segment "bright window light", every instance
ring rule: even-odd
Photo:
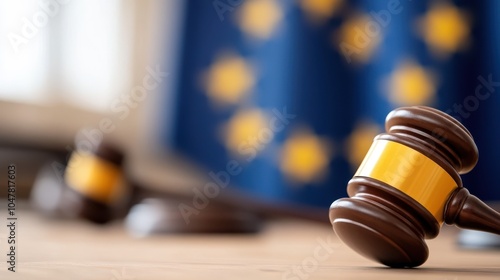
[[[61,69],[60,73],[65,100],[75,105],[102,111],[108,111],[114,98],[127,91],[130,74],[130,42],[126,42],[127,36],[133,30],[124,30],[127,26],[124,17],[122,0],[109,0],[105,1],[95,0],[69,2],[65,8],[63,17],[60,22],[61,35]]]
[[[0,99],[12,101],[34,103],[43,103],[48,101],[46,88],[48,84],[49,52],[49,37],[48,22],[44,21],[45,17],[39,15],[40,12],[39,1],[31,0],[20,1],[12,0],[5,0],[0,2]]]
[[[83,1],[61,0],[54,1],[36,0],[0,0],[0,100],[34,103],[44,103],[53,102],[64,103],[94,111],[104,112],[109,110],[113,100],[130,89],[132,51],[133,15],[130,2],[118,0],[87,0]]]

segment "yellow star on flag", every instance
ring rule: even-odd
[[[404,62],[394,70],[389,79],[388,86],[389,101],[396,105],[402,106],[407,105],[420,105],[432,103],[436,93],[435,79],[433,75],[420,66],[412,62]]]
[[[268,118],[263,112],[257,109],[245,109],[238,112],[233,116],[231,118],[225,126],[223,130],[223,137],[227,148],[234,154],[239,154],[242,147],[250,145],[255,151],[260,151],[263,147],[264,143],[259,140],[260,135],[268,125]]]
[[[346,144],[347,158],[349,162],[354,169],[358,168],[372,144],[374,137],[379,134],[381,130],[379,126],[375,124],[367,122],[360,122],[356,127],[352,133],[348,138]]]
[[[252,69],[243,58],[233,55],[220,57],[210,68],[207,72],[205,78],[206,91],[209,97],[214,101],[219,104],[225,105],[230,104],[235,104],[242,101],[250,91],[254,84],[254,74]]]
[[[318,22],[322,22],[332,17],[341,7],[343,0],[300,0],[300,5],[308,17],[313,21]]]
[[[295,182],[304,184],[319,181],[327,174],[329,164],[332,153],[332,149],[327,141],[321,138],[316,135],[304,130],[295,132],[286,140],[281,153],[281,162],[280,167],[286,177]]]
[[[276,0],[248,0],[243,3],[238,17],[240,26],[242,30],[250,35],[259,39],[266,39],[270,37],[283,17],[282,9]]]
[[[455,52],[467,45],[470,32],[469,21],[465,13],[449,3],[436,3],[419,22],[420,31],[424,39],[430,47],[437,55],[446,57],[451,53]]]
[[[382,30],[380,28],[373,30],[370,27],[371,17],[367,15],[355,15],[347,20],[334,35],[334,43],[339,49],[341,54],[344,56],[348,63],[354,62],[359,63],[367,62],[372,56],[381,40],[381,34]]]

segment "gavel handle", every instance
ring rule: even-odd
[[[455,225],[461,228],[484,231],[500,235],[500,214],[491,208],[478,198],[475,196],[470,194],[466,188],[458,188],[449,197],[444,213],[445,224]]]

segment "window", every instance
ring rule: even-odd
[[[8,0],[0,2],[0,32],[6,40],[0,40],[0,100],[6,100],[27,103],[43,104],[52,103],[64,103],[94,111],[103,112],[107,111],[112,100],[129,88],[132,59],[132,16],[127,13],[130,9],[126,8],[128,1],[114,0],[101,1],[97,0],[74,1],[66,0],[29,0],[23,1]]]
[[[49,38],[47,29],[36,29],[31,26],[32,16],[38,11],[37,1],[32,0],[22,1],[9,0],[0,2],[0,34],[4,37],[0,41],[0,99],[25,102],[36,102],[34,103],[46,102],[48,98],[46,94],[47,89],[49,60]]]

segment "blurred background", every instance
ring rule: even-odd
[[[28,198],[40,167],[47,163],[57,174],[58,166],[64,166],[70,153],[107,139],[125,151],[127,176],[145,189],[196,197],[195,187],[216,200],[219,192],[234,194],[242,204],[257,205],[259,209],[279,210],[296,215],[306,213],[327,220],[326,210],[333,200],[346,195],[345,186],[361,162],[375,135],[383,131],[385,115],[393,108],[410,105],[426,105],[438,108],[455,117],[469,128],[478,145],[480,157],[477,167],[462,179],[472,193],[487,201],[500,200],[500,189],[497,182],[500,128],[498,110],[500,103],[500,1],[430,1],[254,0],[140,0],[85,0],[1,0],[0,9],[0,166],[16,163],[18,171],[18,194]]]

